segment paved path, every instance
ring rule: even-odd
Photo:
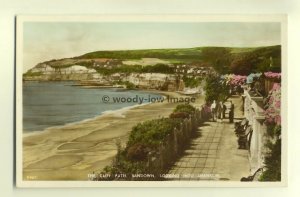
[[[248,158],[248,150],[238,150],[237,138],[234,132],[234,125],[229,123],[227,118],[226,120],[215,122],[206,122],[198,128],[197,137],[192,140],[189,148],[185,152],[183,156],[176,162],[169,172],[169,174],[180,175],[170,178],[170,180],[222,180],[239,181],[244,176],[248,176],[250,172],[250,168]],[[241,103],[239,98],[232,98],[235,105],[235,115],[240,116],[243,114],[239,111]]]

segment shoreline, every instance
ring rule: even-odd
[[[121,142],[122,146],[125,146],[130,130],[138,123],[147,120],[162,117],[167,117],[173,110],[178,103],[169,103],[165,101],[154,103],[147,103],[140,105],[134,105],[127,109],[123,108],[102,114],[93,118],[71,123],[65,125],[48,128],[41,132],[36,133],[32,135],[23,135],[23,179],[35,177],[36,180],[88,180],[88,174],[95,172],[101,171],[105,166],[109,165],[117,152],[116,142]],[[142,90],[140,91],[159,94],[163,96],[167,95],[175,97],[185,97],[175,92],[167,92],[152,90]],[[201,104],[203,99],[201,96],[199,100]]]
[[[122,117],[122,113],[124,113],[128,110],[132,109],[136,107],[152,104],[151,102],[148,103],[138,104],[130,106],[126,106],[119,109],[113,110],[108,110],[104,111],[100,114],[90,118],[83,119],[78,121],[66,123],[62,125],[51,126],[46,128],[42,130],[30,131],[24,131],[23,129],[23,138],[26,137],[32,136],[33,135],[37,135],[48,131],[46,130],[59,129],[65,127],[83,123],[86,122],[94,120],[103,116],[109,115],[113,115],[116,117]],[[121,112],[121,114],[117,114],[117,113]]]
[[[23,137],[31,136],[34,135],[39,134],[43,132],[45,132],[50,129],[58,129],[62,127],[69,126],[71,126],[75,124],[78,124],[95,119],[109,114],[109,115],[122,116],[122,114],[117,114],[118,112],[125,113],[126,111],[136,107],[143,106],[155,103],[158,103],[156,102],[147,102],[149,103],[144,103],[140,104],[138,103],[134,105],[122,107],[123,108],[112,110],[108,110],[101,112],[101,114],[93,116],[93,117],[80,120],[73,122],[66,123],[62,125],[51,126],[47,127],[42,130],[28,131],[24,131],[24,128],[22,133]],[[165,101],[168,95],[169,96],[173,94],[178,94],[177,96],[185,97],[190,95],[182,95],[181,93],[177,92],[170,92],[157,90],[143,89],[132,89],[136,91],[141,91],[145,93],[158,94],[163,97]],[[85,87],[85,86],[82,88],[89,88],[89,86]]]
[[[39,133],[44,132],[49,129],[62,127],[90,120],[104,115],[111,112],[112,113],[117,113],[120,111],[124,111],[133,107],[136,107],[147,104],[151,104],[153,102],[149,102],[147,103],[133,103],[133,105],[130,105],[122,107],[117,109],[104,111],[99,114],[92,115],[91,117],[86,118],[77,120],[73,122],[66,122],[60,125],[49,125],[46,127],[41,129],[31,130],[25,130],[24,127],[22,132],[23,136],[27,136],[34,135]],[[145,93],[158,94],[163,97],[165,95],[169,95],[163,91],[156,90],[142,89],[126,89],[117,87],[107,86],[99,86],[83,85],[65,84],[65,86],[79,86],[80,88],[95,89],[118,89],[124,91],[128,91],[132,90]],[[49,83],[66,82],[70,82],[78,84],[80,82],[78,81],[73,80],[57,81],[43,81],[37,80],[34,82],[38,82],[45,83],[43,82]]]

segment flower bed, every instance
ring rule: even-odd
[[[238,75],[234,75],[232,79],[229,83],[231,85],[236,86],[240,86],[245,84],[247,77],[247,76]]]
[[[265,123],[267,127],[267,131],[268,139],[265,145],[268,151],[266,154],[264,163],[265,170],[260,178],[260,181],[281,181],[281,85],[278,83],[274,83],[272,88],[268,95],[265,107],[265,116],[266,118]]]
[[[265,85],[264,89],[265,87],[265,92],[267,92],[271,91],[271,88],[272,90],[274,84],[282,82],[281,81],[281,73],[266,72],[264,73],[265,79],[265,84],[263,85]]]
[[[280,81],[281,77],[281,73],[267,72],[264,73],[264,74],[266,78],[273,79],[279,79]]]
[[[223,75],[222,74],[221,79],[226,85],[233,86],[237,86],[244,85],[246,82],[247,76],[240,75],[230,74],[226,74],[228,75]]]
[[[266,119],[266,123],[270,125],[271,124],[281,125],[281,87],[279,83],[274,83],[272,88],[267,98],[267,102],[265,108],[266,108],[265,113]]]

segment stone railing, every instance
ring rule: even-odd
[[[263,103],[263,97],[258,97],[252,96],[249,92],[245,90],[244,95],[244,114],[245,118],[249,121],[249,126],[251,126],[253,130],[250,141],[249,154],[250,169],[252,174],[264,165],[265,149],[264,145],[267,137],[266,133],[267,131],[266,125],[264,123],[265,118],[264,114]]]

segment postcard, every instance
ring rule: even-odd
[[[282,15],[101,15],[97,16],[17,16],[16,59],[16,177],[18,187],[263,187],[285,186],[287,182],[287,107],[286,77],[287,66],[286,39],[286,16]]]

